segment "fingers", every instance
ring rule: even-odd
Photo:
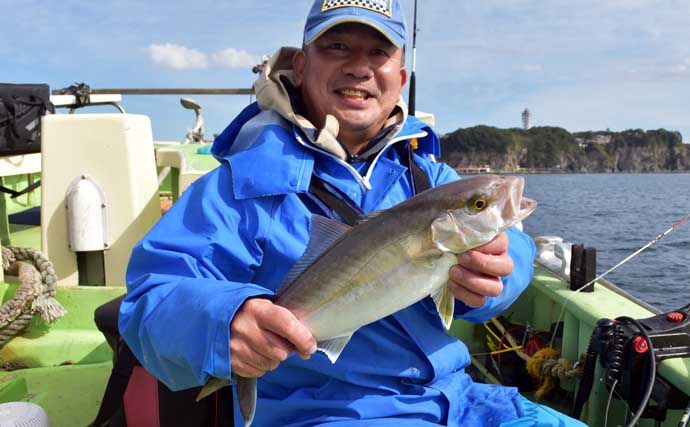
[[[469,307],[475,308],[482,307],[487,301],[488,297],[482,295],[471,291],[468,289],[456,283],[451,282],[449,283],[451,291],[456,299],[461,301]]]
[[[316,350],[316,341],[307,327],[294,316],[290,311],[283,307],[274,305],[268,310],[264,310],[258,314],[258,319],[262,327],[285,339],[294,346],[295,351],[302,354],[313,354]]]
[[[284,308],[276,305],[267,299],[255,298],[246,301],[238,311],[232,321],[230,327],[231,337],[230,341],[231,365],[233,373],[246,377],[258,377],[271,370],[276,369],[280,362],[285,361],[292,351],[296,351],[304,359],[308,359],[316,349],[315,340],[309,331],[291,312]]]
[[[306,360],[305,361],[310,359],[313,353],[302,353],[298,352],[296,353],[302,360]]]
[[[506,253],[508,249],[509,243],[509,238],[505,232],[499,234],[491,241],[485,244],[474,249],[476,251],[486,254],[494,255],[498,255]]]
[[[232,356],[231,361],[231,369],[233,373],[243,377],[259,377],[264,376],[265,372],[274,370],[280,362],[266,358],[258,354],[247,347],[243,349],[231,340],[231,352]]]
[[[511,274],[514,266],[512,258],[508,254],[509,239],[506,233],[501,233],[488,243],[484,245],[458,255],[458,264],[463,267],[474,272],[490,276],[507,276]]]
[[[458,257],[458,264],[468,270],[481,274],[491,276],[507,276],[512,273],[514,266],[512,258],[505,253],[499,255],[487,254],[475,250],[471,250],[461,254]]]
[[[289,343],[272,333],[261,329],[250,323],[237,322],[237,324],[233,321],[231,328],[231,336],[230,345],[232,368],[234,373],[244,376],[261,376],[264,372],[276,369],[280,362],[284,361],[291,353],[292,347]]]
[[[471,307],[478,307],[483,306],[486,302],[488,297],[495,297],[500,295],[503,290],[503,283],[499,277],[480,274],[456,265],[451,268],[449,275],[450,279],[449,284],[451,291],[456,298]]]
[[[501,233],[489,243],[459,255],[458,264],[452,267],[449,272],[449,284],[451,291],[457,299],[471,307],[482,307],[486,302],[488,297],[497,297],[503,292],[503,283],[500,278],[511,274],[514,267],[513,260],[507,253],[509,241],[506,233]]]

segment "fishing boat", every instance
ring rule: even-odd
[[[112,368],[113,348],[94,322],[95,309],[125,293],[125,269],[132,246],[160,217],[163,210],[196,179],[218,165],[209,153],[198,103],[183,99],[183,106],[196,111],[196,122],[181,144],[153,142],[150,120],[146,116],[126,114],[122,102],[122,90],[91,91],[86,98],[75,92],[50,98],[59,111],[41,119],[41,152],[4,156],[0,161],[3,186],[19,194],[0,198],[0,228],[3,246],[13,249],[2,258],[6,276],[0,278],[0,342],[0,403],[18,402],[36,404],[54,427],[88,426],[97,415]],[[514,305],[497,318],[480,325],[456,320],[450,332],[468,345],[473,356],[471,372],[478,380],[516,386],[528,397],[570,414],[574,407],[581,419],[592,426],[633,424],[642,416],[640,425],[678,426],[690,397],[690,360],[683,358],[690,353],[690,307],[666,314],[636,299],[595,274],[594,251],[551,237],[535,237],[539,247],[533,282]],[[118,109],[112,112],[81,112],[83,107],[108,104]],[[26,263],[35,266],[38,276],[21,272]],[[39,301],[53,307],[53,314],[37,306]],[[33,183],[34,189],[22,195],[20,189]],[[196,93],[191,89],[173,93]]]

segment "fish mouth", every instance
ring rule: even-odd
[[[523,220],[533,212],[537,205],[537,201],[523,196],[524,184],[524,177],[506,177],[506,187],[505,202],[503,207],[502,216],[506,222],[511,225]]]
[[[531,198],[521,197],[519,208],[518,216],[521,217],[520,221],[525,218],[532,213],[537,206],[537,202]]]

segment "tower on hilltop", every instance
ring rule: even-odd
[[[523,129],[527,130],[530,126],[530,118],[531,114],[529,110],[526,108],[525,109],[522,113],[522,121]]]

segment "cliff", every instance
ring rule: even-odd
[[[582,132],[572,134],[565,129],[554,127],[536,127],[528,130],[518,129],[502,129],[486,126],[478,126],[470,128],[460,129],[441,137],[442,159],[457,168],[473,168],[489,166],[495,171],[512,172],[525,171],[573,172],[690,172],[690,145],[683,144],[681,135],[677,132],[662,129],[645,131],[637,129],[620,132]]]

